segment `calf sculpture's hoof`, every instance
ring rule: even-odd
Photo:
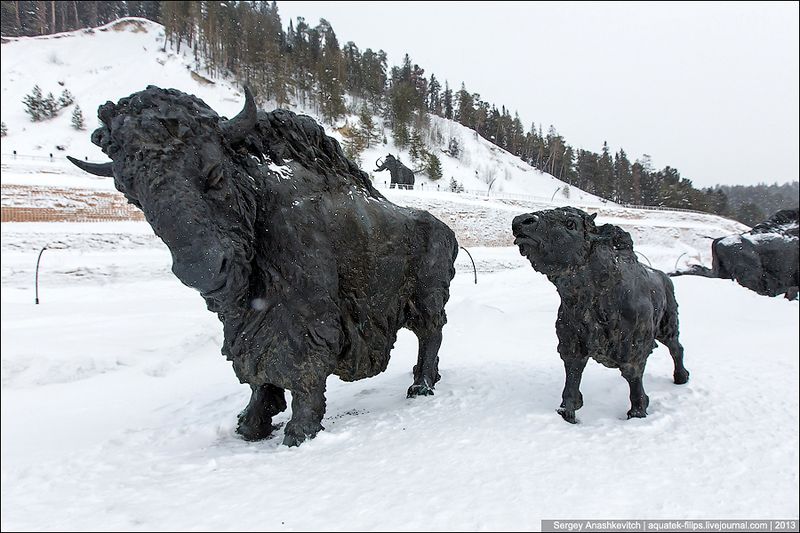
[[[645,409],[637,408],[639,409],[632,409],[628,411],[627,416],[628,419],[635,418],[646,418],[647,414]]]
[[[689,372],[685,369],[682,371],[675,371],[674,376],[674,384],[684,384],[688,382],[689,378]]]
[[[434,395],[434,390],[426,384],[415,384],[409,387],[407,394],[407,398],[412,398],[418,396],[423,396]]]
[[[311,427],[303,428],[301,424],[290,422],[286,426],[284,432],[285,434],[283,444],[290,447],[298,446],[308,439],[313,439],[319,431],[325,430],[320,424],[316,424],[315,427]]]
[[[568,409],[564,408],[560,408],[556,410],[562,417],[566,421],[572,424],[576,424],[577,420],[575,414],[575,410]]]

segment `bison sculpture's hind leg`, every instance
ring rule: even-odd
[[[562,395],[562,402],[557,412],[568,422],[573,424],[577,423],[575,412],[583,406],[583,399],[580,390],[580,386],[582,375],[589,357],[576,356],[578,357],[562,357],[565,367],[566,377],[565,384]]]
[[[674,365],[674,373],[673,375],[675,384],[684,384],[688,382],[689,376],[689,372],[685,367],[683,361],[684,350],[678,339],[677,335],[664,339],[657,339],[668,348],[673,359]]]
[[[646,360],[646,356],[639,365],[633,364],[621,366],[620,371],[628,383],[630,388],[630,396],[631,408],[627,414],[628,419],[633,418],[645,418],[647,414],[646,410],[649,404],[649,399],[644,390],[642,381]]]
[[[433,395],[435,383],[438,382],[441,377],[438,372],[438,353],[442,340],[442,328],[440,327],[433,332],[417,333],[419,345],[418,361],[413,370],[414,378],[414,383],[408,388],[407,397],[410,398],[422,395]]]
[[[666,295],[667,299],[665,313],[662,319],[656,339],[668,348],[673,359],[674,365],[674,373],[673,375],[675,384],[684,384],[688,382],[689,374],[683,363],[684,354],[684,350],[679,341],[678,309],[671,281],[667,280],[667,286]]]
[[[269,437],[275,428],[272,424],[272,417],[285,410],[287,406],[285,398],[284,389],[270,384],[260,386],[251,386],[252,391],[250,400],[247,406],[238,416],[237,432],[246,440],[259,440]]]
[[[285,436],[283,444],[289,446],[298,446],[307,439],[313,439],[318,432],[325,429],[321,424],[326,408],[325,390],[326,376],[323,375],[321,379],[316,379],[304,384],[300,387],[291,389],[292,395],[292,418],[286,425],[284,431]]]

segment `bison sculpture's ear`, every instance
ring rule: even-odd
[[[234,144],[243,141],[249,133],[253,131],[257,122],[257,108],[252,94],[248,86],[244,86],[245,100],[244,107],[240,113],[233,118],[222,123],[221,126],[223,133],[229,143]]]
[[[113,163],[109,162],[100,164],[81,161],[70,156],[66,156],[68,160],[78,167],[87,172],[94,175],[106,177],[113,177],[113,171],[112,167]]]

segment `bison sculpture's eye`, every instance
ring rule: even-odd
[[[576,228],[576,226],[575,221],[570,219],[571,220],[567,220],[566,225],[567,229],[571,230],[575,230]]]
[[[223,167],[221,163],[217,163],[211,167],[207,174],[205,185],[206,191],[211,190],[217,190],[221,188],[224,175],[224,171]]]

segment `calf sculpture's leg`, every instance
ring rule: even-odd
[[[567,422],[575,424],[577,421],[575,415],[575,411],[581,408],[583,404],[583,400],[582,395],[579,389],[583,372],[589,357],[562,357],[564,362],[566,374],[566,379],[564,389],[562,395],[562,402],[560,407],[557,411]]]
[[[641,365],[628,365],[620,367],[621,372],[623,376],[628,382],[630,389],[630,395],[631,409],[627,412],[628,419],[633,418],[645,418],[647,414],[646,410],[649,404],[649,399],[644,390],[642,380],[645,366],[643,361]]]
[[[251,386],[252,391],[250,400],[246,408],[239,414],[237,431],[245,440],[259,440],[269,437],[273,430],[272,417],[285,410],[287,406],[284,393],[284,389],[270,384],[260,386]]]
[[[438,382],[441,377],[438,372],[438,353],[442,340],[442,332],[441,328],[437,328],[434,332],[418,333],[419,346],[418,361],[413,370],[414,378],[414,382],[407,392],[407,397],[411,398],[421,395],[433,395],[435,383]]]
[[[684,367],[683,358],[684,350],[676,335],[675,337],[666,340],[664,343],[669,350],[674,362],[674,383],[679,384],[684,384],[688,382],[689,376],[689,371]]]
[[[314,438],[318,432],[324,429],[321,422],[325,412],[326,402],[325,395],[325,376],[320,379],[316,379],[308,383],[304,383],[292,389],[292,416],[284,430],[285,435],[283,443],[288,446],[297,446],[307,439]]]

